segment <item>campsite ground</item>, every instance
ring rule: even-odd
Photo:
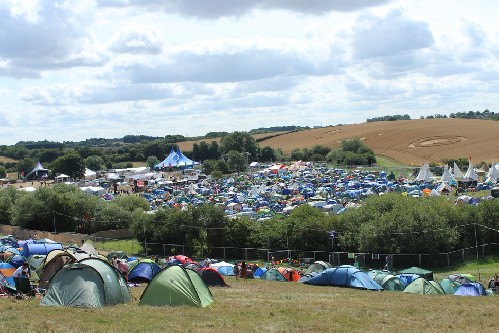
[[[395,292],[376,292],[330,287],[311,286],[298,283],[286,283],[251,279],[246,282],[230,277],[225,279],[231,288],[211,288],[215,301],[210,307],[200,309],[191,307],[161,308],[136,305],[146,285],[131,288],[133,301],[128,304],[97,309],[64,308],[39,306],[40,299],[26,300],[0,299],[0,332],[163,332],[251,332],[258,331],[281,332],[355,332],[364,331],[379,332],[383,331],[402,332],[448,332],[452,331],[481,332],[496,332],[498,297],[472,297],[417,295]],[[490,271],[498,265],[494,263],[483,266]]]

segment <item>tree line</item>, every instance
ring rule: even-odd
[[[298,206],[287,218],[277,214],[265,221],[257,221],[245,217],[230,219],[226,217],[222,207],[209,204],[186,209],[160,208],[154,214],[150,214],[147,200],[139,196],[119,196],[109,202],[87,194],[72,185],[58,185],[50,187],[41,187],[35,192],[18,191],[11,187],[0,188],[0,223],[15,225],[28,229],[48,231],[92,233],[103,230],[131,229],[136,239],[141,242],[146,238],[150,243],[175,244],[202,247],[205,253],[216,247],[288,249],[303,251],[332,251],[328,231],[336,230],[335,251],[408,254],[447,252],[482,244],[499,242],[499,200],[484,200],[477,206],[465,204],[456,205],[446,198],[419,198],[405,197],[399,194],[389,194],[368,197],[361,207],[349,210],[340,215],[327,215],[318,209],[307,205]]]

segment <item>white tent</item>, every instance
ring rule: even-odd
[[[422,166],[416,178],[417,181],[428,181],[433,179],[434,177],[430,170],[429,171],[429,166],[430,165],[426,164]]]
[[[464,176],[463,180],[466,181],[476,181],[478,180],[478,176],[475,169],[474,168],[473,164],[470,162],[467,170]]]
[[[494,164],[496,165],[492,165],[488,172],[486,182],[491,182],[495,183],[499,178],[499,164]]]
[[[84,178],[87,180],[92,180],[96,179],[96,172],[91,170],[87,168],[85,169]]]
[[[461,171],[455,162],[454,161],[453,170],[453,175],[456,179],[460,179],[464,177],[463,173]]]
[[[70,180],[70,176],[63,174],[61,174],[55,177],[55,182],[57,183],[68,182]]]
[[[446,182],[452,184],[456,184],[457,182],[457,181],[454,176],[450,173],[448,166],[447,165],[444,167],[444,171],[440,180],[440,182]]]

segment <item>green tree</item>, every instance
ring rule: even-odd
[[[88,156],[85,160],[85,164],[88,169],[97,171],[99,170],[103,170],[105,165],[105,163],[102,157],[98,155],[90,155],[92,156]]]
[[[227,163],[230,171],[235,172],[243,172],[247,170],[247,160],[245,155],[236,151],[233,150],[228,153],[228,159]]]
[[[7,174],[6,169],[4,166],[0,165],[0,178],[5,178]]]
[[[155,165],[156,165],[160,162],[156,156],[150,155],[152,156],[148,156],[147,159],[146,163],[149,168],[153,169]]]
[[[23,174],[23,172],[25,177],[35,166],[36,162],[36,161],[30,158],[25,158],[21,160],[20,160],[17,165],[17,170],[19,174]]]
[[[245,132],[234,132],[226,136],[222,137],[221,142],[221,148],[222,152],[226,154],[231,151],[235,151],[241,153],[249,153],[252,158],[256,158],[257,154],[258,146],[255,140],[249,133]]]
[[[79,154],[75,151],[68,151],[63,155],[56,159],[51,165],[51,169],[54,174],[61,173],[69,175],[72,179],[78,179],[83,177],[85,172],[85,164],[83,160]]]
[[[266,146],[262,148],[260,152],[260,161],[276,161],[276,155],[274,149],[269,146]]]

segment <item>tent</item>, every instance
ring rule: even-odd
[[[466,283],[464,284],[463,284],[458,288],[454,294],[454,295],[465,296],[485,296],[487,295],[485,290],[483,286],[479,283]]]
[[[37,273],[39,277],[39,287],[44,289],[47,288],[49,282],[52,277],[61,269],[67,264],[75,263],[82,259],[91,256],[88,254],[79,252],[75,252],[63,250],[52,250],[45,258],[43,264],[41,264],[37,270]]]
[[[198,273],[203,281],[207,286],[219,286],[223,287],[227,286],[227,285],[224,280],[224,279],[219,272],[215,269],[210,267],[206,267],[206,268],[201,269]]]
[[[234,265],[226,262],[224,261],[221,262],[213,264],[211,264],[210,267],[216,269],[221,275],[228,276],[234,276]]]
[[[294,268],[288,267],[289,268],[281,267],[277,267],[278,271],[290,282],[298,282],[299,278],[300,280],[300,275]]]
[[[97,255],[98,253],[94,247],[91,242],[87,241],[81,246],[80,250],[88,253],[93,255]]]
[[[433,280],[433,272],[428,270],[417,267],[413,266],[415,267],[408,268],[400,271],[399,273],[402,274],[415,274],[426,279],[427,280]]]
[[[453,168],[453,176],[457,179],[462,179],[464,176],[462,172],[459,168],[457,164],[454,161]]]
[[[366,273],[353,266],[347,265],[331,268],[330,268],[304,282],[305,284],[318,285],[326,285],[347,287],[371,290],[383,290],[383,288],[377,283]]]
[[[433,281],[429,281],[424,278],[420,277],[411,282],[404,290],[403,292],[407,293],[420,294],[431,294],[438,295],[445,294],[444,290],[440,286],[439,284]]]
[[[149,259],[142,260],[129,272],[128,279],[129,282],[150,282],[154,277],[161,269],[160,266],[153,261]]]
[[[433,180],[434,177],[430,170],[429,166],[430,165],[426,164],[422,166],[416,178],[417,181],[428,181]]]
[[[332,268],[330,264],[323,261],[316,261],[308,267],[304,274],[307,275],[312,273],[313,272],[321,273],[323,271],[329,268]]]
[[[288,279],[284,276],[283,276],[281,272],[277,271],[279,270],[275,268],[272,268],[268,270],[260,277],[263,280],[268,280],[284,282],[288,282]]]
[[[455,282],[457,282],[461,284],[476,282],[477,282],[475,277],[473,275],[469,274],[451,274],[450,276],[449,274],[449,279]]]
[[[463,178],[463,181],[468,182],[476,181],[478,180],[478,176],[473,165],[470,160],[468,168]]]
[[[58,243],[25,243],[23,246],[23,251],[22,249],[21,255],[26,258],[27,258],[32,255],[47,255],[50,251],[55,250],[61,250],[63,249],[62,244]]]
[[[169,266],[160,272],[153,278],[144,291],[139,301],[139,305],[163,306],[173,306],[188,305],[198,307],[205,307],[209,305],[213,302],[213,297],[211,293],[204,283],[200,276],[192,270],[188,270],[181,266]]]
[[[442,183],[444,182],[452,184],[457,185],[457,181],[455,177],[453,176],[449,170],[448,166],[446,165],[444,168],[444,170],[441,178],[440,181]]]
[[[49,170],[44,168],[39,160],[38,160],[32,171],[27,174],[25,178],[27,180],[35,180],[45,178],[48,176],[48,172]]]
[[[48,306],[62,306],[85,307],[97,308],[108,305],[113,305],[130,301],[130,296],[124,278],[114,268],[104,261],[96,258],[88,258],[79,263],[71,264],[65,266],[54,275],[50,281],[45,295],[40,304]]]
[[[443,279],[440,283],[441,288],[443,289],[446,294],[454,294],[457,290],[461,284],[450,279]]]
[[[21,266],[22,266],[25,261],[25,257],[24,259],[21,255],[15,255],[11,257],[10,257],[8,261],[13,267],[17,268]]]
[[[16,269],[15,267],[8,263],[0,263],[0,274],[1,274],[6,277],[12,276]]]
[[[399,277],[389,274],[380,273],[373,276],[374,281],[378,283],[384,290],[395,291],[403,291],[406,286]]]
[[[161,162],[155,165],[154,168],[157,169],[172,167],[185,166],[189,166],[198,165],[199,163],[191,160],[184,156],[180,150],[180,147],[176,152],[173,147],[172,147],[170,152],[168,156]]]
[[[264,267],[260,267],[258,268],[254,271],[253,276],[256,278],[260,278],[267,270],[268,269]]]

